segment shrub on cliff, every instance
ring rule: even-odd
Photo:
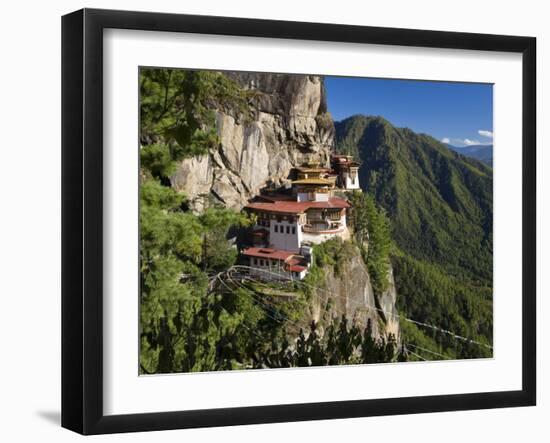
[[[349,199],[352,206],[350,213],[350,223],[353,228],[355,237],[369,271],[375,293],[380,293],[387,289],[389,284],[390,256],[392,245],[391,228],[389,220],[383,208],[377,206],[373,197],[369,194],[356,191],[350,194]]]

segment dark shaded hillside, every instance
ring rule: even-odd
[[[437,325],[486,344],[492,343],[492,262],[493,187],[492,169],[482,162],[457,154],[431,136],[416,133],[407,128],[397,128],[381,117],[354,116],[335,124],[337,150],[354,155],[363,162],[359,171],[362,190],[373,195],[378,203],[385,208],[391,221],[396,248],[393,258],[399,310],[410,318]],[[491,355],[490,348],[477,345],[459,346],[446,335],[434,335],[429,331],[418,329],[415,325],[407,324],[403,331],[404,340],[441,352],[450,357],[471,358]]]

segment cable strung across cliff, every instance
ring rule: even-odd
[[[403,344],[403,348],[412,355],[424,361],[427,361],[423,357],[409,350],[408,347],[411,346],[416,349],[422,352],[426,352],[435,356],[440,357],[445,360],[452,360],[453,357],[439,353],[434,351],[414,344],[407,340],[407,344]],[[230,281],[248,292],[250,292],[252,297],[257,301],[257,297],[245,286],[236,282],[233,278],[228,275]],[[248,281],[251,281],[262,286],[266,288],[271,288],[267,284],[251,277],[247,275],[243,277]],[[224,285],[224,286],[228,287],[221,279],[220,280]],[[335,309],[340,315],[342,312]],[[295,324],[298,322],[293,322],[290,320],[288,320]]]
[[[367,307],[397,319],[402,320],[443,333],[452,337],[457,340],[482,346],[492,350],[494,348],[487,344],[460,335],[448,330],[428,323],[422,322],[387,311],[372,305],[367,305]],[[296,283],[330,294],[331,292],[319,287],[305,283],[305,282],[297,280],[275,273],[265,270],[254,268],[256,272],[261,272]],[[249,271],[251,267],[244,265],[234,265],[225,272],[229,275],[232,272],[240,269]],[[328,298],[324,299],[319,297],[327,303]]]

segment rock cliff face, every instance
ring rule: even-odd
[[[322,79],[316,76],[268,74],[231,73],[227,75],[251,93],[250,104],[251,116],[244,116],[236,109],[215,110],[217,128],[221,143],[218,148],[210,151],[207,155],[183,160],[171,180],[173,187],[187,195],[193,208],[200,211],[205,197],[210,195],[228,207],[239,209],[266,184],[281,186],[288,182],[289,174],[292,168],[308,161],[315,161],[327,166],[334,143],[334,126],[327,112],[326,97]]]
[[[332,265],[323,267],[324,275],[322,288],[316,290],[311,307],[311,316],[308,321],[314,320],[323,328],[331,319],[340,318],[345,315],[350,322],[354,321],[363,329],[366,325],[368,320],[371,320],[374,336],[378,337],[393,334],[399,340],[399,324],[396,307],[396,291],[392,273],[391,271],[389,288],[379,296],[375,296],[368,271],[357,248],[356,254],[344,263],[340,263],[338,273]]]
[[[385,292],[379,295],[377,301],[381,310],[380,316],[384,318],[384,323],[385,325],[384,330],[386,334],[394,334],[398,339],[400,336],[399,319],[396,305],[397,299],[397,294],[395,282],[393,274],[393,270],[390,266],[389,275],[389,287]]]

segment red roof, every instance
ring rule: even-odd
[[[288,270],[296,272],[301,272],[305,270],[307,270],[307,268],[304,264],[303,257],[298,258],[292,257],[285,262],[288,266]]]
[[[340,209],[349,208],[351,205],[346,200],[336,197],[332,197],[328,201],[324,202],[304,201],[306,202],[290,201],[257,202],[247,204],[246,208],[271,212],[286,213],[290,213],[294,214],[301,213],[313,208],[324,209]]]
[[[295,254],[291,252],[283,250],[277,250],[269,248],[261,248],[252,247],[245,249],[242,253],[247,256],[273,259],[280,260],[284,261]]]

